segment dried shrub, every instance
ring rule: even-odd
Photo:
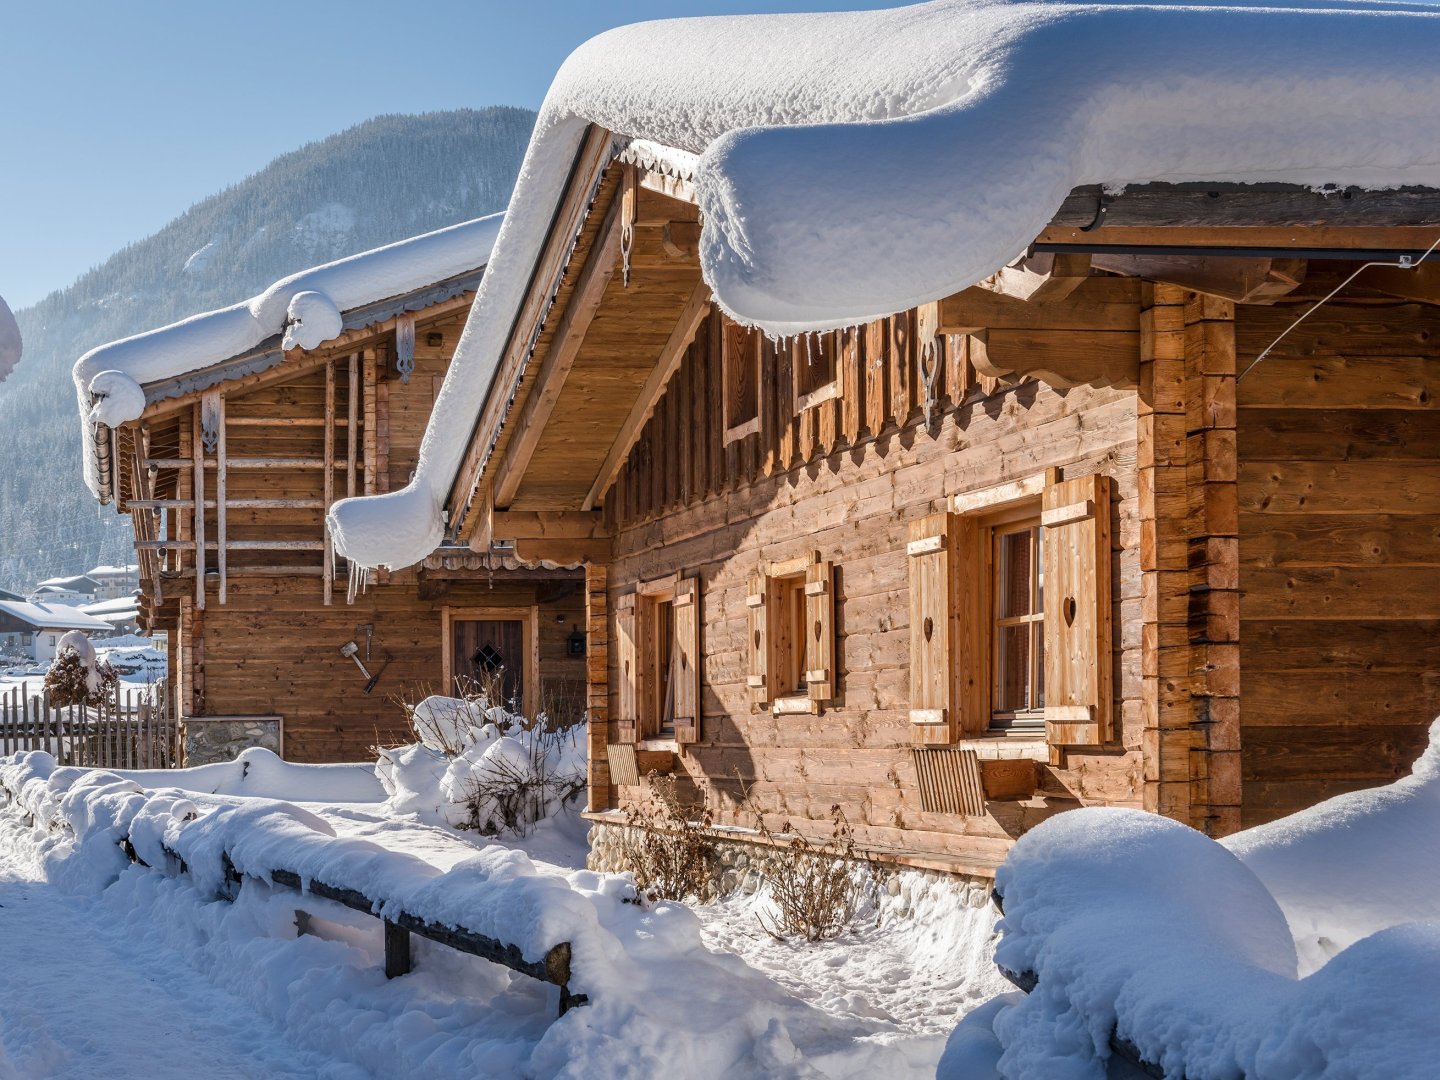
[[[95,661],[95,673],[98,677],[96,689],[91,691],[89,672],[79,653],[73,647],[65,647],[55,658],[45,677],[44,687],[52,706],[67,707],[84,705],[96,708],[113,697],[119,682],[118,674],[108,662]]]
[[[633,873],[639,897],[646,900],[683,900],[691,896],[706,900],[712,891],[712,873],[715,860],[715,848],[708,831],[713,823],[713,815],[708,808],[690,806],[680,798],[676,777],[651,773],[648,778],[649,795],[643,803],[627,809],[620,847],[620,855],[625,867]]]
[[[799,935],[810,943],[837,937],[852,925],[861,903],[874,888],[874,876],[869,863],[856,857],[853,830],[839,805],[831,806],[831,834],[827,839],[817,842],[797,833],[787,821],[776,834],[769,827],[762,812],[747,798],[761,837],[775,848],[765,877],[779,916],[769,920],[757,913],[757,918],[765,932],[780,940]]]

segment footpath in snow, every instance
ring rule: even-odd
[[[68,894],[42,880],[6,845],[0,848],[0,1065],[0,1080],[18,1080],[42,1077],[58,1080],[192,1080],[199,1076],[212,1080],[281,1080],[324,1075],[325,1060],[294,1046],[274,1024],[179,960],[174,953],[140,947],[94,898]]]

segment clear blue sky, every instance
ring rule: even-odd
[[[504,104],[537,107],[556,69],[574,46],[609,27],[651,18],[735,12],[824,10],[896,6],[895,0],[695,0],[686,4],[622,0],[435,0],[405,4],[372,0],[248,0],[223,4],[206,0],[0,0],[0,294],[17,310],[64,286],[122,246],[152,233],[195,202],[261,168],[273,157],[376,115]]]

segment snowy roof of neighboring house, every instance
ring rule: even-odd
[[[36,588],[36,592],[48,589],[66,590],[78,592],[93,592],[100,584],[87,575],[54,577],[40,582]]]
[[[87,576],[94,578],[117,576],[138,576],[138,564],[131,564],[127,565],[98,565],[87,572]]]
[[[364,565],[413,565],[443,540],[443,504],[529,286],[531,273],[591,124],[646,145],[668,170],[689,172],[702,216],[700,267],[719,307],[734,318],[780,336],[867,322],[968,288],[1022,253],[1074,187],[1197,180],[1351,185],[1367,188],[1440,185],[1440,11],[1423,5],[1358,1],[1270,7],[1246,1],[1227,7],[940,0],[883,11],[674,19],[618,28],[586,42],[566,60],[546,98],[466,333],[432,412],[415,477],[405,490],[338,504],[329,517],[339,551]]]
[[[83,606],[78,609],[82,612],[95,618],[137,613],[139,605],[139,598],[133,595],[114,598]]]
[[[287,276],[250,300],[91,349],[74,364],[73,374],[84,431],[86,482],[100,496],[93,432],[96,423],[114,427],[140,417],[151,400],[191,391],[280,363],[289,349],[315,349],[347,330],[360,328],[448,297],[412,294],[449,283],[454,296],[476,288],[504,216],[496,214],[418,236]],[[213,378],[177,381],[238,358],[248,361],[241,367],[216,373]],[[401,296],[408,301],[395,309],[371,307]],[[146,393],[161,383],[158,393]]]
[[[0,589],[0,600],[24,601],[24,596],[5,589]]]
[[[64,629],[93,630],[110,630],[110,623],[86,614],[73,607],[51,606],[20,601],[0,600],[0,629],[7,624],[20,624],[38,630]]]

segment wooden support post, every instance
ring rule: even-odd
[[[607,593],[608,570],[604,564],[586,563],[587,688],[588,792],[588,806],[593,813],[610,808],[611,782],[607,749],[609,738],[609,627]]]
[[[219,604],[225,605],[227,601],[227,463],[226,436],[226,412],[225,397],[219,394],[217,402],[216,485],[217,563],[219,576],[218,587]]]
[[[347,497],[354,497],[357,492],[358,384],[358,358],[356,354],[351,354],[348,359],[347,430]]]
[[[323,467],[323,499],[327,515],[334,498],[335,365],[331,360],[325,367],[325,393]],[[326,521],[322,517],[323,549],[323,602],[327,607],[333,603],[333,546]]]
[[[384,930],[385,972],[386,978],[395,978],[410,973],[413,969],[412,944],[410,931],[387,920],[383,922]]]
[[[371,495],[377,493],[376,399],[377,375],[377,360],[375,351],[371,349],[362,353],[364,433],[363,438],[364,494]]]
[[[192,409],[191,430],[193,525],[193,534],[196,544],[194,562],[196,575],[195,582],[195,600],[197,609],[203,611],[205,607],[205,557],[204,456],[202,406],[198,401]]]

